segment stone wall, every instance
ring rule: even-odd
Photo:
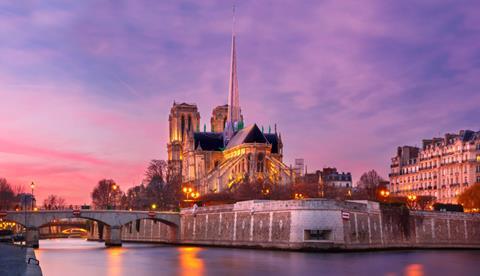
[[[445,212],[424,212],[416,211],[410,212],[406,209],[380,206],[377,202],[344,202],[317,199],[315,200],[267,201],[248,201],[230,205],[181,210],[181,242],[190,244],[257,247],[292,249],[310,249],[317,250],[328,249],[345,250],[399,248],[480,248],[480,215]]]
[[[375,202],[359,201],[344,202],[331,200],[314,199],[308,200],[273,201],[247,201],[229,205],[183,209],[181,213],[180,234],[177,238],[177,230],[166,224],[147,219],[138,220],[122,226],[121,235],[123,241],[158,242],[224,246],[274,248],[280,249],[331,250],[357,250],[399,248],[480,248],[480,215],[463,213],[412,211],[396,207],[382,206]],[[91,228],[90,239],[99,239],[99,228],[96,221]],[[103,237],[108,236],[108,227],[103,227]]]

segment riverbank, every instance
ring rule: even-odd
[[[0,275],[23,276],[42,276],[41,269],[38,262],[36,259],[33,249],[7,244],[0,244]]]
[[[321,199],[309,200],[265,201],[256,200],[240,202],[230,205],[221,205],[180,210],[180,225],[174,225],[157,220],[145,219],[133,221],[123,226],[120,230],[121,242],[158,242],[189,245],[310,251],[357,251],[403,249],[480,249],[480,214],[474,214],[409,210],[401,206],[394,206],[365,201],[340,201]],[[89,234],[89,240],[107,239],[109,235],[109,227],[92,222]]]

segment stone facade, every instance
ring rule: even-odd
[[[122,241],[145,242],[155,242],[203,245],[301,250],[358,250],[408,248],[480,248],[480,214],[425,211],[410,211],[406,208],[392,207],[374,202],[362,201],[348,201],[344,202],[324,199],[314,199],[310,200],[266,201],[247,201],[234,204],[181,210],[180,228],[172,227],[159,221],[144,219],[130,222],[122,227],[121,232]],[[110,229],[104,226],[100,227],[95,221],[91,228],[90,239],[108,239]]]
[[[457,203],[457,197],[466,189],[476,183],[480,183],[480,132],[475,132],[468,130],[463,130],[456,134],[447,134],[443,137],[423,140],[422,148],[407,146],[399,147],[396,156],[392,158],[390,178],[390,193],[401,196],[416,195],[426,195],[436,197],[437,202],[446,203]]]
[[[441,212],[410,211],[406,209],[385,207],[373,202],[342,202],[330,200],[293,200],[289,201],[247,201],[231,205],[181,210],[181,243],[191,244],[270,248],[304,250],[353,250],[399,248],[480,248],[480,216],[472,214]]]

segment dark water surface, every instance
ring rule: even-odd
[[[135,276],[148,275],[183,275],[187,276],[206,275],[266,275],[270,276],[289,275],[406,275],[410,276],[431,275],[480,275],[480,251],[396,251],[349,253],[309,253],[219,248],[185,247],[177,247],[161,245],[127,244],[120,248],[105,248],[103,243],[85,241],[77,239],[40,240],[40,249],[35,251],[45,276],[51,276],[80,275],[85,276],[108,275],[131,275]]]

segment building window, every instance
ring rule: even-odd
[[[332,230],[304,230],[304,240],[331,240],[332,238]]]
[[[257,172],[263,172],[264,170],[264,155],[265,154],[262,153],[258,154],[257,159]]]
[[[183,140],[183,136],[185,131],[185,118],[182,114],[181,119],[181,138],[179,139]]]

